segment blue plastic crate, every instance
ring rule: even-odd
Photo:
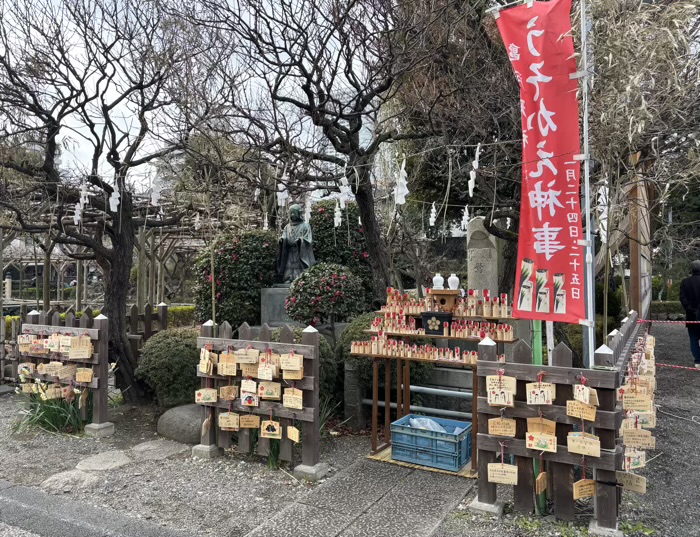
[[[421,429],[411,428],[408,421],[412,418],[426,417],[410,414],[391,424],[392,444],[392,459],[451,471],[458,471],[471,459],[472,443],[471,431],[472,423],[438,418],[431,418],[445,429],[446,433],[437,432]],[[457,429],[461,431],[457,434],[453,433]]]

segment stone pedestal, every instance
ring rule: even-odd
[[[624,533],[620,530],[615,528],[606,528],[599,526],[597,520],[594,519],[589,522],[589,535],[593,537],[624,537]]]
[[[267,324],[272,327],[281,326],[295,323],[286,315],[285,306],[285,301],[288,296],[290,291],[288,285],[284,286],[277,286],[270,288],[261,288],[261,324]]]
[[[115,427],[113,423],[109,422],[98,424],[91,423],[85,426],[84,432],[86,436],[97,438],[101,438],[106,437],[112,435],[115,431]]]
[[[469,506],[470,511],[483,514],[494,515],[499,518],[501,518],[503,514],[505,503],[503,500],[497,500],[495,504],[489,504],[483,503],[478,501],[478,498],[475,498]]]
[[[489,289],[492,297],[498,296],[498,256],[496,238],[485,230],[483,217],[478,217],[471,220],[468,225],[467,236],[467,254],[468,288],[477,290],[481,293],[485,289]]]
[[[322,463],[318,463],[313,466],[299,465],[295,467],[293,473],[296,478],[314,482],[323,478],[328,472],[330,468],[328,464]]]
[[[198,458],[206,458],[210,459],[220,457],[223,453],[223,449],[214,444],[210,445],[204,445],[200,444],[192,447],[192,456]]]

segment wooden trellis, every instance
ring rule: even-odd
[[[218,326],[210,322],[201,326],[201,336],[198,340],[198,348],[208,347],[215,352],[252,348],[265,352],[270,349],[277,354],[286,354],[292,351],[303,356],[304,379],[295,381],[279,380],[283,387],[294,387],[303,391],[303,409],[286,408],[281,402],[261,401],[258,407],[243,406],[238,397],[234,402],[222,401],[204,405],[203,419],[211,417],[211,426],[203,432],[200,445],[210,450],[230,447],[232,442],[232,432],[219,430],[218,415],[231,409],[236,412],[258,414],[263,419],[270,416],[279,419],[283,432],[280,442],[280,459],[293,463],[293,443],[287,436],[287,427],[297,421],[302,422],[302,465],[310,467],[316,466],[319,462],[320,422],[319,379],[319,332],[307,330],[303,331],[301,344],[294,343],[294,331],[288,326],[281,327],[280,342],[272,342],[272,329],[266,324],[260,330],[258,340],[252,340],[250,326],[246,322],[237,329],[239,339],[233,339],[233,330],[229,323],[225,322]],[[198,368],[197,374],[202,380],[202,388],[219,388],[244,379],[240,372],[235,377],[203,374]],[[239,453],[250,453],[252,448],[251,429],[240,429],[237,433]],[[267,456],[270,451],[270,439],[259,437],[257,444],[257,454]]]

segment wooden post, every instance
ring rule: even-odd
[[[151,302],[149,302],[144,305],[144,311],[143,315],[144,323],[144,329],[143,338],[144,344],[153,334],[153,307]]]
[[[168,306],[164,303],[160,303],[157,307],[157,315],[158,317],[159,331],[167,330],[168,326]]]
[[[478,502],[482,504],[495,506],[497,502],[497,488],[495,483],[491,483],[487,481],[488,465],[496,462],[496,453],[492,451],[481,451],[478,456],[478,473],[480,477],[478,481]],[[496,343],[489,338],[487,338],[478,344],[479,361],[497,362],[497,354]],[[488,434],[488,420],[489,416],[486,414],[479,414],[478,421],[479,433],[484,434]],[[479,393],[487,394],[485,377],[478,377],[478,389]]]
[[[575,504],[573,500],[574,467],[567,464],[551,462],[550,466],[553,476],[553,488],[552,495],[554,503],[554,515],[558,518],[564,520],[575,520]],[[559,343],[555,348],[549,365],[568,368],[572,367],[572,351],[563,343]],[[571,385],[558,384],[554,404],[565,407],[567,400],[573,399],[573,389]],[[569,432],[573,430],[572,424],[557,423],[556,427],[557,441],[558,445],[567,445],[567,437]]]
[[[318,330],[310,326],[303,330],[301,344],[315,347],[312,360],[304,360],[304,368],[310,368],[311,375],[313,379],[313,389],[304,391],[303,395],[305,408],[311,408],[313,413],[313,421],[303,423],[302,464],[307,467],[313,467],[319,463],[320,451],[320,406],[319,393],[320,387],[319,383],[320,365],[320,343]]]
[[[77,260],[76,267],[76,288],[75,305],[76,311],[80,311],[82,308],[82,294],[84,286],[82,281],[83,277],[83,260]]]
[[[99,379],[99,385],[93,396],[93,423],[100,424],[108,421],[108,361],[109,325],[107,317],[100,315],[94,321],[93,326],[99,330],[99,339],[97,342],[98,364],[93,366],[94,376]]]
[[[155,230],[150,230],[150,254],[148,257],[148,263],[149,267],[148,274],[148,301],[151,305],[155,303],[155,286],[156,284],[155,273],[157,262],[155,240]]]
[[[238,451],[245,454],[251,453],[252,445],[250,429],[240,429],[238,433]],[[251,328],[245,321],[238,329],[238,339],[248,340],[252,339],[251,332]]]
[[[212,458],[220,455],[221,451],[217,444],[217,434],[216,413],[213,407],[202,406],[204,415],[200,444],[194,447],[192,452],[193,456],[208,458]],[[214,337],[215,329],[213,321],[210,320],[202,325],[201,330],[202,337]],[[208,388],[209,379],[202,377],[201,382],[202,388]]]
[[[596,469],[593,474],[596,481],[596,493],[594,507],[594,515],[599,527],[616,530],[617,526],[618,508],[616,480],[616,475],[614,471]],[[617,405],[616,390],[610,389],[598,389],[599,409],[607,411],[615,411]],[[600,447],[604,450],[615,450],[617,431],[613,429],[595,429],[594,433],[600,438]],[[612,354],[604,349],[600,353],[596,351],[594,355],[594,365],[607,364]]]
[[[535,507],[534,492],[534,475],[533,458],[516,456],[515,463],[518,468],[518,482],[514,489],[514,508],[519,512],[532,513]],[[516,343],[513,350],[513,363],[531,364],[533,360],[533,351],[526,342],[521,340]],[[527,401],[526,381],[518,380],[515,401]],[[523,419],[516,419],[516,438],[524,440],[527,432],[527,422]],[[539,341],[539,352],[541,358],[542,346],[541,321],[534,321],[540,327],[535,332],[535,339],[533,343],[535,346]]]

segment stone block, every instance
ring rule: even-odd
[[[199,458],[206,458],[210,459],[220,457],[223,453],[223,449],[214,444],[210,445],[204,445],[200,444],[193,447],[192,450],[192,456]]]
[[[122,451],[109,451],[94,455],[83,460],[76,466],[77,469],[83,471],[106,471],[121,467],[131,462],[131,459]]]
[[[502,517],[505,505],[505,502],[501,500],[497,500],[494,504],[490,504],[484,503],[479,501],[477,496],[472,502],[469,506],[469,510],[473,512],[484,514],[494,515],[500,518]]]
[[[314,482],[321,479],[329,472],[330,468],[328,464],[322,463],[317,463],[315,466],[301,465],[296,466],[293,473],[295,478]]]
[[[261,288],[261,324],[267,324],[272,327],[282,326],[285,324],[295,324],[287,315],[285,308],[285,301],[289,294],[289,287],[273,287],[271,288]]]
[[[366,424],[366,414],[364,406],[362,403],[362,391],[360,387],[358,375],[353,363],[345,362],[344,367],[345,372],[344,381],[344,416],[347,421],[346,426],[358,429],[363,429]]]
[[[109,422],[103,422],[105,423],[97,424],[91,423],[85,426],[84,433],[88,436],[96,438],[102,438],[113,435],[115,431],[115,427],[113,423]]]
[[[594,519],[589,522],[589,535],[593,537],[624,537],[624,533],[620,530],[616,528],[607,528],[599,526],[597,520]]]

